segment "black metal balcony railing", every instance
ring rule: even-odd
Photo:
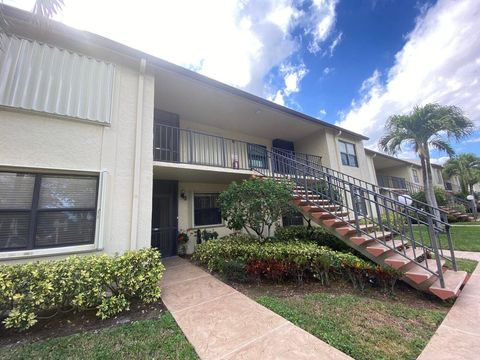
[[[245,170],[250,170],[254,168],[268,168],[269,164],[267,160],[267,149],[265,146],[196,131],[187,129],[183,129],[162,124],[154,124],[154,160],[159,161],[180,163],[218,167]],[[273,148],[272,151],[295,160],[304,162],[312,166],[317,166],[321,165],[321,157],[314,155],[295,152],[281,149]],[[273,163],[274,168],[277,165]]]
[[[398,190],[404,190],[405,192],[412,193],[418,192],[423,190],[423,186],[418,184],[413,183],[408,181],[403,178],[391,176],[383,175],[378,175],[377,179],[379,187]]]

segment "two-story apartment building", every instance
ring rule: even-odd
[[[52,22],[47,28],[39,27],[24,11],[3,7],[9,26],[1,36],[0,67],[0,260],[11,261],[102,251],[110,254],[151,246],[159,247],[165,257],[176,253],[176,238],[179,230],[215,229],[221,236],[229,231],[222,222],[217,202],[218,195],[229,183],[250,177],[263,168],[275,168],[275,163],[267,160],[267,153],[278,152],[313,165],[320,164],[369,182],[375,182],[376,174],[362,144],[366,137],[279,105],[94,34],[80,31]]]
[[[376,175],[376,181],[379,187],[387,189],[400,190],[404,190],[410,192],[416,192],[423,189],[423,178],[422,169],[420,163],[416,161],[402,159],[383,153],[368,149],[366,149],[366,155],[373,167]],[[432,164],[433,183],[435,187],[445,188],[442,172],[442,166],[437,164]]]

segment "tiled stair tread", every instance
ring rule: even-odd
[[[303,210],[309,212],[319,212],[326,211],[337,210],[341,208],[340,206],[336,205],[327,205],[323,206],[317,205],[305,205],[304,207],[303,205]]]
[[[330,203],[330,201],[325,199],[320,199],[322,198],[318,197],[309,196],[309,198],[308,200],[303,197],[301,197],[295,200],[297,204],[301,206],[308,205],[329,205]]]
[[[373,255],[378,256],[388,251],[392,250],[392,248],[400,248],[406,245],[404,242],[404,244],[399,240],[387,240],[389,241],[382,242],[378,241],[374,242],[367,246],[367,251]]]
[[[325,212],[316,212],[310,213],[312,217],[318,220],[331,219],[336,217],[334,216],[342,217],[348,215],[348,212],[334,212],[327,212],[323,211]]]
[[[418,284],[419,284],[427,280],[434,275],[429,271],[417,264],[405,272],[405,276],[406,276],[413,281]],[[424,264],[428,261],[428,267],[433,273],[438,271],[436,260],[432,259],[427,259],[419,264]],[[445,262],[442,259],[441,263],[442,267]]]
[[[414,257],[418,257],[423,255],[423,251],[420,250],[422,249],[418,249],[414,252],[414,248],[409,248],[405,250],[405,252],[401,251],[402,253],[403,254],[395,253],[384,260],[386,264],[398,269],[411,262]],[[407,257],[403,256],[406,255]]]
[[[445,288],[441,288],[440,279],[438,279],[428,288],[432,293],[444,300],[458,295],[459,291],[467,276],[467,273],[464,271],[458,271],[446,270],[443,275],[445,283]]]
[[[336,228],[336,231],[343,236],[357,231],[356,227],[350,225],[348,226]],[[359,230],[364,231],[366,231],[374,228],[376,226],[372,224],[367,224],[369,225],[361,225],[359,226]]]
[[[339,226],[346,225],[349,223],[355,223],[356,219],[352,216],[349,217],[347,213],[347,216],[344,217],[331,219],[325,220],[323,222],[324,225],[330,227],[335,227]],[[364,217],[359,217],[358,220],[360,221],[364,219]]]

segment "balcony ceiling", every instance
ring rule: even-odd
[[[316,131],[320,131],[326,127],[308,120],[297,117],[256,102],[221,90],[192,79],[187,78],[165,71],[160,71],[156,73],[155,94],[155,107],[181,115],[179,119],[184,119],[245,134],[272,139],[279,138],[291,141],[296,141]]]

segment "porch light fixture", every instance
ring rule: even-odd
[[[410,195],[400,195],[398,198],[398,200],[401,204],[409,206],[413,203],[413,201]]]
[[[180,193],[180,197],[184,200],[186,201],[187,200],[187,196],[185,192],[186,191],[182,189]]]

